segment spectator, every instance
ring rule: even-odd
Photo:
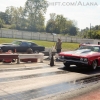
[[[55,55],[56,59],[56,61],[59,61],[58,57],[58,53],[60,53],[62,48],[62,44],[61,39],[58,38],[58,42],[57,40],[55,47],[57,54]]]
[[[13,62],[13,59],[9,58],[10,59],[7,58],[5,59],[3,59],[4,64],[5,63],[9,63]],[[8,50],[9,51],[5,53],[7,54],[13,54],[12,50]]]
[[[58,38],[58,42],[57,40],[55,47],[57,53],[60,53],[62,48],[62,44],[61,39]]]

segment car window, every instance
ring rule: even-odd
[[[93,52],[94,48],[91,46],[80,46],[79,49],[91,49]]]
[[[21,43],[21,41],[13,41],[12,44],[15,44],[20,45]]]
[[[27,42],[30,47],[32,44],[31,42]]]
[[[96,52],[100,52],[99,50],[100,48],[98,47],[94,47],[94,51]]]
[[[33,46],[37,46],[37,44],[33,43],[30,44]]]
[[[92,51],[96,52],[100,52],[100,47],[98,46],[80,46],[78,50],[83,49],[90,49]]]
[[[96,52],[100,52],[100,47],[99,46],[95,46],[94,48]]]
[[[22,42],[21,45],[22,46],[31,46],[26,42]]]
[[[28,42],[24,42],[24,44],[22,45],[26,46],[24,45],[31,46],[36,46],[36,44],[34,43]]]

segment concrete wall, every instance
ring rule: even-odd
[[[85,39],[74,37],[63,36],[57,35],[53,35],[49,33],[45,33],[35,32],[22,31],[16,30],[5,29],[4,31],[4,29],[0,29],[0,37],[3,38],[13,38],[17,39],[15,38],[22,39],[36,40],[40,40],[53,41],[57,41],[58,37],[59,38],[63,41],[61,42],[74,42],[81,43],[85,43],[90,42],[88,43],[93,43],[97,44],[100,40],[90,39]]]

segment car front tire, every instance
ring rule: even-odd
[[[96,60],[94,60],[91,65],[91,69],[94,70],[96,70],[98,65]]]
[[[64,64],[64,69],[70,69],[70,64],[66,63],[62,63]]]

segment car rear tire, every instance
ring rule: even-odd
[[[64,64],[64,69],[70,69],[70,64],[66,63],[62,63]]]
[[[97,68],[97,64],[98,65],[96,60],[94,60],[91,65],[91,69],[94,70],[98,69]]]
[[[28,48],[26,52],[29,54],[32,54],[33,52],[34,51],[30,48]]]
[[[37,50],[35,51],[33,52],[35,53],[39,53],[39,51]]]

